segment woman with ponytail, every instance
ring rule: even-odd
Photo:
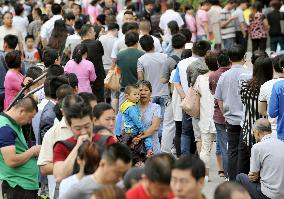
[[[87,92],[92,93],[91,85],[91,81],[92,82],[96,80],[96,77],[95,68],[91,61],[86,60],[87,55],[88,51],[86,45],[82,44],[78,44],[75,48],[73,52],[72,59],[68,61],[64,69],[65,73],[75,73],[78,79],[78,85],[79,93],[82,92]]]

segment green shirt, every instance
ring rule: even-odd
[[[38,177],[39,171],[38,167],[36,163],[36,158],[33,157],[31,158],[21,165],[17,167],[9,167],[5,162],[2,155],[1,150],[0,153],[0,180],[5,181],[13,188],[17,186],[17,185],[26,190],[36,190],[39,188],[38,183]],[[28,146],[24,137],[21,126],[18,125],[13,119],[6,115],[7,114],[2,113],[2,115],[0,115],[0,128],[7,127],[7,126],[11,128],[14,132],[15,134],[15,142],[16,154],[20,154],[23,153],[28,150]]]
[[[117,64],[121,72],[121,88],[123,89],[129,84],[133,84],[137,83],[138,79],[137,70],[137,64],[138,58],[139,58],[145,53],[135,48],[127,48],[127,49],[120,51],[117,56]]]

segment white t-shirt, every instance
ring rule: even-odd
[[[13,25],[12,28],[7,29],[4,25],[2,26],[0,26],[0,50],[4,51],[3,47],[4,43],[4,37],[9,34],[17,36],[20,43],[22,43],[22,35]]]
[[[76,34],[70,35],[68,36],[66,40],[65,47],[65,48],[67,47],[71,52],[71,58],[73,53],[73,52],[76,46],[81,43],[81,38],[79,34],[78,33],[74,33]]]
[[[161,15],[159,26],[163,31],[167,29],[167,25],[170,21],[174,21],[173,20],[177,22],[179,27],[183,26],[184,24],[184,22],[182,18],[179,13],[174,11],[175,10],[169,9],[167,10],[166,11],[166,12]]]
[[[75,173],[74,175],[73,175],[62,180],[60,184],[59,191],[59,199],[65,192],[69,191],[70,187],[77,183],[78,181],[79,183],[79,180],[77,176],[76,175]]]
[[[13,19],[13,27],[15,27],[18,31],[22,33],[22,38],[25,38],[27,34],[27,30],[29,23],[28,18],[26,17],[18,16],[14,16]]]
[[[44,23],[41,28],[40,34],[41,38],[43,38],[48,40],[50,37],[53,30],[55,21],[60,19],[64,19],[63,18],[61,15],[54,15],[54,16]]]
[[[111,35],[106,34],[99,37],[99,41],[102,43],[104,50],[104,54],[102,58],[103,60],[104,69],[106,70],[110,69],[112,61],[111,55],[114,44],[118,39],[118,38]]]
[[[284,78],[275,78],[277,79],[273,79],[266,82],[261,86],[259,96],[259,101],[262,102],[266,102],[267,104],[267,110],[268,120],[270,121],[272,130],[276,132],[277,126],[277,117],[275,118],[271,118],[269,115],[269,106],[270,98],[272,93],[272,89],[274,84],[279,81],[284,80]]]
[[[182,121],[182,108],[180,106],[181,102],[181,98],[177,91],[178,90],[174,87],[173,93],[172,96],[172,106],[174,107],[173,109],[174,121]],[[169,82],[172,83],[173,83],[173,78],[175,74],[176,70],[175,68],[171,73],[170,79]]]

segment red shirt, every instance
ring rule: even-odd
[[[61,143],[56,143],[53,152],[53,162],[62,161],[64,161],[68,156],[71,153],[72,149],[71,151],[68,147]],[[111,137],[107,139],[106,143],[108,146],[113,144],[117,142],[114,138],[115,137]],[[97,142],[103,135],[99,134],[95,134],[92,139],[93,142]],[[66,140],[72,144],[76,145],[77,142],[78,141],[73,138],[75,137],[71,137]]]
[[[136,186],[130,189],[126,194],[126,199],[151,199],[146,193],[142,184],[143,183],[141,183]],[[174,198],[173,193],[170,193],[168,197],[164,199],[172,199]]]

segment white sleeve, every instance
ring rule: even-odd
[[[41,27],[40,36],[42,38],[47,39],[48,37],[48,31],[45,25],[45,24]]]
[[[112,49],[111,56],[112,59],[116,59],[117,58],[118,50],[118,41],[120,40],[117,40],[114,44]]]

